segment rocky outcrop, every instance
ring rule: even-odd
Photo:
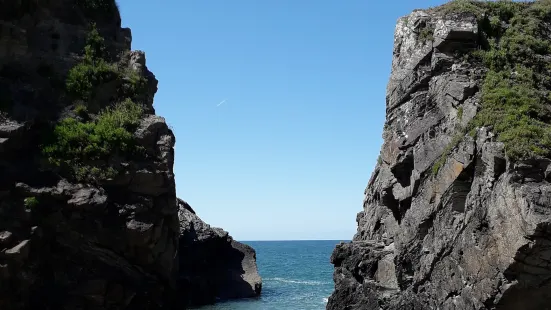
[[[189,267],[216,252],[227,256],[218,256],[205,278],[214,280],[243,277],[243,283],[254,283],[247,289],[236,280],[217,285],[215,297],[238,297],[256,294],[260,291],[253,250],[236,242],[220,231],[212,232],[195,217],[187,225],[179,219],[173,170],[175,137],[162,117],[155,115],[152,101],[158,85],[155,76],[147,69],[144,52],[131,50],[131,31],[122,27],[116,1],[58,0],[41,1],[21,0],[17,1],[0,1],[0,309],[171,309],[181,302],[180,295],[211,294],[213,289],[204,294],[199,287],[179,287],[184,277],[200,278],[199,270],[190,271]],[[202,249],[202,244],[209,244],[203,253],[188,252]],[[179,262],[183,265],[184,276],[178,276]],[[185,226],[180,236],[180,224]],[[222,272],[218,279],[214,272]],[[212,234],[212,245],[207,234]]]
[[[179,243],[180,254],[179,259],[180,268],[179,279],[184,305],[200,305],[213,303],[218,300],[255,297],[260,295],[262,287],[262,282],[257,270],[255,250],[249,246],[236,241],[226,232],[219,228],[214,228],[205,223],[197,216],[192,208],[184,200],[179,200],[180,228],[181,232]]]
[[[177,254],[179,230],[174,178],[172,170],[175,138],[162,117],[155,116],[152,101],[158,80],[147,69],[143,52],[130,50],[131,35],[129,29],[121,28],[119,14],[114,2],[107,1],[90,8],[90,1],[56,0],[52,1],[4,1],[0,4],[0,135],[0,309],[153,309],[166,303],[167,294],[176,288]],[[108,164],[82,162],[81,168],[92,167],[89,172],[116,169],[117,173],[106,178],[87,177],[77,180],[73,174],[47,162],[44,146],[48,144],[63,119],[70,118],[77,120],[75,124],[84,124],[84,119],[100,119],[100,111],[125,98],[134,102],[144,112],[129,134],[145,154],[139,158],[117,152],[108,159]],[[68,72],[82,62],[91,22],[95,22],[105,53],[105,61],[116,75],[92,85],[93,101],[67,91]],[[144,86],[126,95],[123,90],[131,85],[125,79],[126,74],[144,81]],[[74,107],[80,104],[88,112],[81,120],[74,115]],[[95,78],[91,69],[78,78]],[[84,135],[102,134],[91,130]]]
[[[351,243],[339,243],[330,258],[335,267],[334,275],[335,289],[327,305],[329,310],[356,309],[465,309],[547,309],[551,295],[551,196],[550,159],[535,156],[525,160],[511,158],[506,150],[506,137],[499,137],[495,132],[499,127],[471,127],[483,105],[483,82],[488,70],[487,63],[468,57],[486,45],[488,21],[496,20],[500,31],[508,31],[512,22],[476,12],[451,12],[440,9],[418,10],[398,20],[395,33],[392,71],[387,90],[387,112],[380,158],[366,189],[363,210],[357,215],[358,230]],[[519,8],[501,16],[510,16],[531,4],[519,4]],[[474,2],[462,1],[463,7]],[[550,32],[540,32],[547,37]]]

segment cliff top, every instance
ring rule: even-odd
[[[551,85],[548,78],[551,74],[551,66],[547,65],[551,57],[551,46],[547,33],[551,30],[548,23],[551,18],[551,1],[547,0],[528,2],[497,1],[455,0],[443,5],[425,10],[417,10],[411,15],[401,18],[397,27],[413,27],[418,33],[418,41],[423,42],[443,41],[442,32],[449,31],[450,26],[445,26],[447,20],[459,20],[466,21],[465,17],[457,17],[466,14],[475,17],[474,26],[479,37],[475,46],[455,46],[455,52],[467,61],[480,63],[487,71],[482,87],[481,109],[470,123],[459,131],[459,137],[470,132],[474,137],[476,128],[489,127],[498,137],[499,141],[504,142],[508,157],[514,160],[545,157],[551,159],[551,111],[549,107],[551,103]],[[425,13],[425,18],[418,19],[418,25],[409,25],[408,17]],[[439,20],[441,24],[439,30],[435,31]]]

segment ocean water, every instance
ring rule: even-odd
[[[334,248],[340,241],[250,241],[245,243],[255,248],[257,255],[257,263],[263,282],[262,296],[258,298],[224,302],[211,306],[205,306],[197,309],[206,310],[320,310],[325,309],[327,301],[334,287],[332,279],[333,268],[330,262],[330,256]]]

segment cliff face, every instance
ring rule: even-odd
[[[181,299],[181,284],[178,264],[185,257],[197,257],[179,244],[181,238],[187,239],[186,232],[180,233],[179,207],[176,199],[173,167],[175,138],[162,117],[156,116],[152,104],[157,85],[154,75],[147,69],[143,51],[131,51],[131,31],[122,27],[116,1],[83,0],[13,1],[0,1],[0,309],[155,309],[175,307],[176,302],[190,303]]]
[[[152,73],[147,70],[143,52],[130,51],[131,30],[120,28],[120,18],[115,2],[53,0],[49,1],[1,1],[0,6],[0,99],[2,103],[0,122],[0,249],[0,308],[5,309],[41,309],[114,308],[151,309],[154,304],[162,304],[165,292],[175,287],[176,258],[179,230],[173,170],[174,137],[163,118],[154,115],[152,104],[157,82]]]
[[[179,246],[180,251],[179,262],[180,269],[179,280],[180,293],[186,305],[197,305],[210,304],[222,299],[248,298],[260,296],[262,287],[262,281],[257,270],[255,250],[249,246],[236,241],[225,231],[219,228],[214,228],[204,222],[196,215],[194,210],[183,200],[179,200],[179,208],[181,236]]]
[[[521,3],[504,2],[487,4],[471,1],[456,1],[444,7],[418,11],[399,19],[396,27],[391,75],[387,90],[387,112],[380,158],[366,189],[363,211],[357,215],[358,230],[351,243],[342,243],[333,251],[335,289],[326,309],[546,309],[551,293],[551,167],[549,157],[549,76],[550,2]]]

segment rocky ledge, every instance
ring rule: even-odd
[[[551,147],[549,61],[551,57],[551,1],[520,3],[508,2],[453,1],[444,6],[427,10],[418,10],[398,20],[395,33],[392,71],[387,90],[387,112],[380,157],[366,189],[363,210],[357,215],[358,230],[351,243],[340,243],[333,252],[335,290],[326,305],[328,310],[357,309],[451,309],[457,310],[492,309],[548,309],[551,296]]]
[[[144,52],[131,50],[131,29],[122,28],[118,7],[114,1],[72,0],[53,0],[47,1],[20,0],[0,2],[0,309],[169,309],[193,303],[211,302],[213,297],[228,298],[260,294],[260,279],[256,270],[254,250],[233,241],[220,231],[213,232],[197,218],[180,210],[176,197],[173,169],[175,137],[162,117],[155,115],[153,97],[157,90],[157,79],[147,68]],[[216,290],[208,284],[196,285],[200,278],[216,282]],[[197,267],[203,260],[211,262],[210,268]],[[212,252],[220,255],[212,262]]]
[[[179,281],[182,293],[188,305],[199,305],[213,303],[218,300],[256,297],[260,295],[262,287],[262,282],[257,270],[255,250],[249,246],[236,241],[226,232],[219,228],[214,228],[204,222],[196,215],[194,210],[183,200],[179,200],[179,210],[181,235],[180,240],[180,253],[186,253],[179,256],[180,271],[179,276]]]

